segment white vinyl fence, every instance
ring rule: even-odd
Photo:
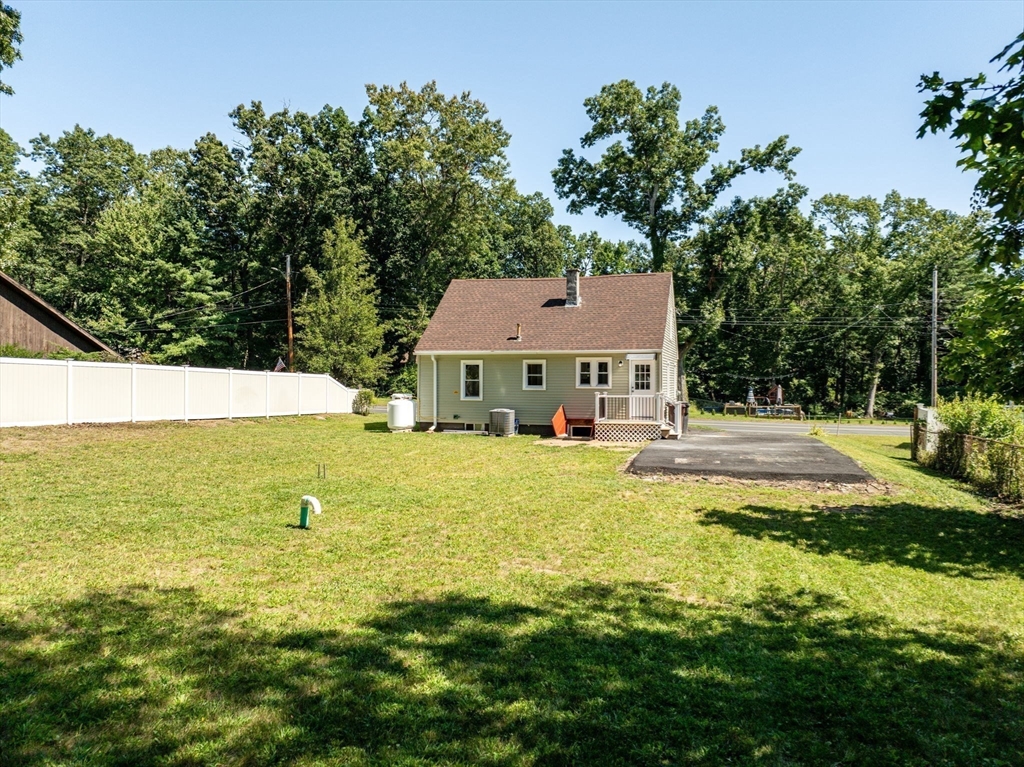
[[[216,419],[352,412],[352,400],[357,390],[347,388],[327,375],[260,372],[237,370],[129,364],[9,358],[0,358],[0,427],[53,425],[57,424]]]

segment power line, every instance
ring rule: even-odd
[[[163,319],[205,309],[216,308],[223,303],[259,289],[275,281],[269,280],[254,287],[226,297],[215,302],[185,309],[167,312],[149,319],[149,322],[154,322]],[[128,330],[133,329],[130,325]]]
[[[278,318],[234,323],[230,323],[210,325],[200,325],[170,328],[166,329],[155,328],[141,329],[136,332],[151,331],[158,332],[162,330],[166,332],[201,329],[231,327],[235,327],[286,322],[286,318]]]
[[[773,380],[790,377],[793,377],[799,373],[791,370],[789,372],[766,376],[754,376],[730,373],[723,371],[719,371],[710,373],[705,371],[695,371],[693,375],[717,376],[721,376],[750,381],[761,380]]]
[[[173,325],[167,327],[153,326],[141,328],[130,326],[122,330],[109,332],[124,334],[134,332],[158,332],[163,331],[170,332],[180,330],[186,330],[199,328],[216,327],[220,327],[224,325],[207,325],[200,323],[193,323],[195,324],[181,326]],[[279,306],[283,303],[282,299],[277,301],[220,312],[223,316],[251,311],[273,306]],[[199,318],[188,318],[191,320],[195,320]]]

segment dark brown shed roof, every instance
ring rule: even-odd
[[[113,350],[92,334],[74,322],[34,293],[4,273],[0,271],[0,344],[13,344],[38,352],[46,352],[64,348],[86,352],[105,352],[113,356],[117,356]]]
[[[672,286],[671,274],[666,273],[580,277],[581,306],[565,307],[566,278],[463,280],[452,280],[417,347],[416,353],[471,351],[601,351],[660,350],[663,344]],[[517,323],[522,324],[522,341],[515,341]]]

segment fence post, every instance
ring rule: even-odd
[[[135,362],[131,362],[131,422],[134,423],[137,421],[137,367]]]
[[[183,385],[184,393],[184,422],[187,424],[189,420],[188,415],[189,387],[188,365],[185,365],[183,369],[184,377],[184,387]]]
[[[233,377],[233,371],[230,367],[228,370],[228,417],[230,421],[233,417],[233,387],[232,383]]]
[[[66,421],[67,425],[73,424],[72,409],[72,400],[73,396],[72,381],[73,376],[72,371],[73,361],[69,358],[66,362]]]
[[[267,420],[269,420],[270,414],[269,406],[270,402],[270,372],[266,370],[265,379],[265,416]]]
[[[330,388],[330,382],[331,380],[329,374],[322,374],[325,381],[325,407],[324,414],[329,414]]]
[[[302,374],[300,370],[297,375],[297,415],[301,415],[301,388]]]

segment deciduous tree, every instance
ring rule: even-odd
[[[1017,268],[997,275],[989,273],[966,302],[958,308],[951,322],[958,334],[950,343],[949,352],[942,362],[945,372],[973,392],[998,395],[1024,401],[1024,353],[1021,348],[1024,337],[1024,269]]]
[[[34,183],[33,177],[20,167],[20,159],[24,156],[24,152],[5,130],[0,129],[0,271],[13,271],[21,256],[31,245],[36,233],[29,220],[28,215]]]
[[[23,41],[23,36],[20,29],[21,13],[8,5],[0,3],[0,74],[6,68],[12,67],[16,61],[21,59],[20,45]],[[4,83],[0,79],[0,95],[13,95],[14,92],[10,85]]]
[[[680,125],[679,114],[681,95],[677,87],[669,83],[641,91],[633,81],[623,80],[603,87],[598,94],[583,101],[593,126],[579,141],[584,150],[611,141],[596,163],[567,149],[552,174],[558,196],[569,200],[568,210],[574,214],[593,207],[600,216],[617,215],[647,238],[651,251],[653,271],[664,270],[669,243],[685,236],[715,204],[719,197],[737,177],[749,171],[764,172],[774,169],[791,179],[790,163],[800,150],[789,147],[785,135],[765,145],[742,150],[739,159],[708,166],[716,154],[725,126],[714,106],[708,107],[703,116]]]
[[[1024,346],[1021,342],[1021,330],[1024,325],[1024,295],[1021,290],[1024,261],[1024,32],[992,59],[1006,79],[992,84],[984,74],[948,82],[937,72],[921,77],[920,91],[932,95],[921,114],[923,121],[917,136],[949,130],[964,154],[957,165],[978,174],[974,192],[974,204],[992,217],[980,236],[982,262],[992,266],[977,295],[961,308],[953,322],[961,336],[952,343],[946,369],[959,381],[976,390],[1018,397],[1024,392],[1020,382],[1024,364]]]
[[[975,186],[975,204],[992,212],[991,225],[984,230],[985,255],[987,260],[1007,267],[1021,264],[1024,256],[1024,32],[992,59],[1008,77],[1004,82],[991,84],[984,74],[959,80],[947,81],[937,72],[922,76],[919,87],[920,92],[933,94],[921,114],[923,121],[917,137],[950,129],[964,154],[958,163],[961,168],[979,173]]]
[[[494,235],[502,230],[501,210],[515,212],[519,209],[505,154],[510,138],[500,121],[491,118],[485,105],[467,93],[446,97],[432,81],[417,91],[407,86],[367,86],[368,103],[360,123],[360,133],[367,155],[368,175],[360,190],[362,201],[358,216],[368,251],[373,255],[383,310],[394,318],[388,344],[397,347],[399,362],[408,361],[424,317],[432,313],[452,278],[500,277],[504,271],[500,239]],[[523,262],[512,270],[536,268]]]

